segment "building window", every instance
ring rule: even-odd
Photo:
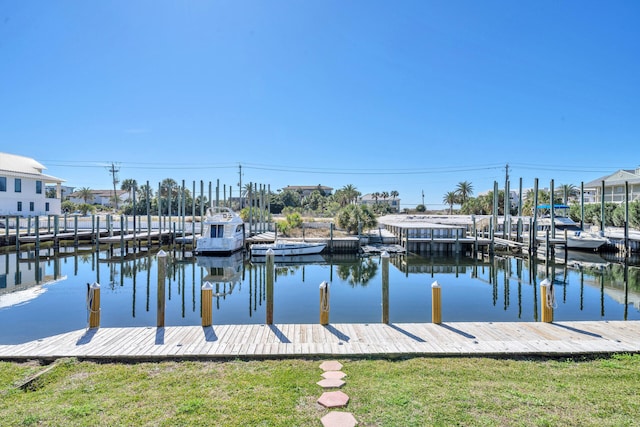
[[[6,177],[0,177],[0,191],[5,192],[6,192]]]
[[[17,202],[17,210],[18,212],[22,212],[22,202],[18,201],[20,202]]]
[[[33,212],[35,209],[35,204],[34,202],[30,202],[29,207],[30,212]]]
[[[36,194],[42,194],[42,181],[36,181]]]
[[[49,212],[50,208],[49,202],[46,202],[45,205],[45,211],[48,212]]]
[[[21,179],[19,178],[15,178],[14,183],[14,191],[17,193],[21,192]]]

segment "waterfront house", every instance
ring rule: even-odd
[[[100,205],[106,207],[115,207],[114,196],[114,190],[91,190],[91,195],[85,202],[85,200],[81,191],[76,191],[69,195],[68,199],[72,202],[77,204],[81,204],[85,203],[93,205]],[[118,198],[118,206],[128,201],[130,197],[130,192],[123,190],[117,190],[115,193]]]
[[[362,196],[358,200],[360,205],[365,205],[373,207],[377,204],[385,204],[390,206],[393,212],[400,212],[400,199],[397,197],[391,197],[383,198],[379,196],[375,196],[371,192]]]
[[[0,153],[0,216],[24,216],[59,215],[61,208],[61,184],[65,180],[44,174],[45,166],[32,158],[6,153]],[[46,185],[56,185],[56,190],[52,197],[47,197]]]
[[[287,191],[287,190],[299,193],[302,197],[306,197],[310,195],[313,191],[318,190],[322,194],[326,196],[331,195],[333,188],[331,187],[319,185],[311,186],[290,186],[292,185],[282,188],[282,191]]]
[[[584,184],[584,191],[593,195],[592,201],[598,203],[602,202],[603,184],[604,181],[604,202],[625,203],[625,183],[628,183],[629,193],[629,201],[640,200],[640,167],[635,169],[627,170],[622,169],[617,171],[610,175],[602,177]]]

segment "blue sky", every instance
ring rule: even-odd
[[[441,208],[443,196],[461,181],[471,181],[476,195],[492,188],[495,180],[503,188],[507,163],[513,189],[521,178],[528,189],[537,177],[541,186],[584,183],[614,172],[640,166],[640,1],[530,1],[329,1],[64,1],[0,0],[0,151],[32,157],[47,166],[46,173],[65,179],[68,186],[111,189],[110,164],[117,165],[120,180],[131,178],[154,187],[166,177],[185,182],[188,188],[201,180],[236,186],[242,164],[242,181],[270,185],[273,191],[288,185],[327,185],[337,189],[351,183],[362,193],[398,190],[403,207],[425,202],[428,208]]]

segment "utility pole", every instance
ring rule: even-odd
[[[508,162],[505,167],[505,181],[504,208],[504,215],[505,219],[506,219],[510,212],[510,203],[509,175],[509,167]],[[506,220],[505,223],[506,225]]]
[[[118,176],[117,173],[119,172],[119,168],[117,169],[113,161],[109,170],[110,174],[112,175],[113,189],[113,197],[115,204],[116,211],[118,208],[118,197],[116,191],[116,187],[119,182]]]
[[[422,204],[424,207],[424,190],[422,190]]]

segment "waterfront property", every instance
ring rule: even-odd
[[[418,215],[389,215],[378,218],[378,224],[397,237],[398,243],[404,246],[407,251],[421,253],[475,253],[478,249],[486,248],[491,244],[491,240],[487,238],[479,238],[476,233],[471,234],[474,224],[471,216],[440,216]]]
[[[61,185],[64,180],[44,174],[45,166],[33,159],[21,156],[0,152],[0,216],[11,215],[27,216],[60,214],[61,202]],[[55,197],[48,197],[45,185],[56,185]]]

